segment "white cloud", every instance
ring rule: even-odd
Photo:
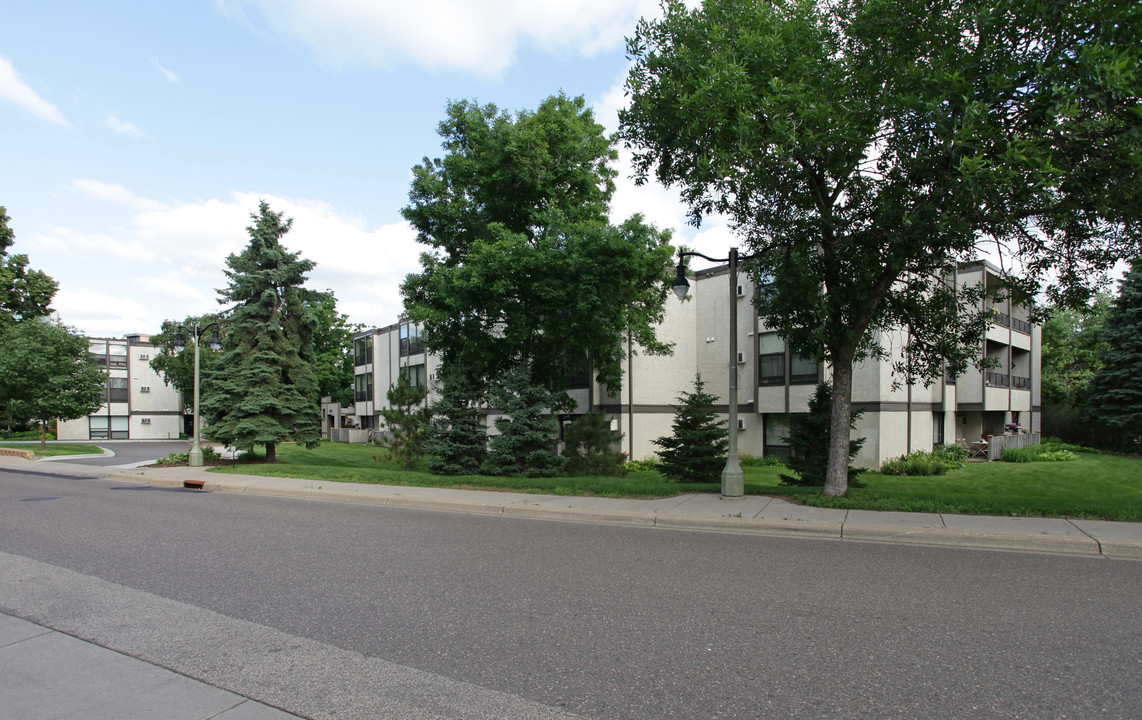
[[[573,52],[586,56],[619,46],[640,16],[658,13],[656,0],[566,0],[562,2],[543,2],[535,0],[429,0],[425,2],[378,2],[367,0],[216,0],[216,5],[226,15],[257,28],[264,24],[276,33],[299,40],[313,50],[321,62],[336,66],[355,64],[390,66],[413,64],[433,70],[456,69],[486,76],[497,76],[512,63],[518,46],[525,43],[556,52]]]
[[[140,197],[124,186],[78,179],[72,186],[86,196],[127,209],[126,224],[94,230],[56,227],[30,240],[53,257],[52,267],[44,268],[62,283],[55,305],[67,322],[92,335],[156,332],[162,321],[218,310],[216,289],[226,286],[225,260],[228,255],[241,252],[248,242],[247,228],[261,198],[295,221],[282,243],[318,265],[309,275],[309,287],[319,290],[332,289],[338,298],[340,312],[348,314],[352,322],[380,327],[397,321],[403,309],[398,287],[408,273],[418,271],[420,247],[411,228],[405,222],[373,228],[366,227],[363,220],[345,215],[329,203],[234,191],[230,197],[174,203]]]
[[[149,60],[160,72],[169,83],[176,84],[180,82],[179,76],[162,65],[157,59],[152,57]]]
[[[32,114],[44,120],[65,127],[70,125],[57,107],[41,97],[30,87],[21,80],[13,65],[7,58],[0,56],[0,98],[16,104]]]
[[[126,122],[111,114],[108,114],[105,121],[105,125],[116,132],[140,139],[146,137],[145,133],[138,127],[130,123]]]

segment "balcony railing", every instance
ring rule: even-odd
[[[372,388],[371,386],[364,390],[356,390],[354,394],[354,402],[365,402],[370,400],[372,396]]]
[[[1011,387],[1018,389],[1031,390],[1031,379],[1028,377],[1011,376]]]
[[[995,387],[1008,387],[1010,384],[1009,375],[997,373],[989,372],[986,375],[986,382],[988,386]]]
[[[1030,335],[1032,331],[1032,325],[1026,321],[1015,318],[1011,318],[1011,328],[1016,331]]]
[[[991,321],[994,323],[1004,327],[1010,327],[1011,321],[1010,315],[996,311],[991,315]]]

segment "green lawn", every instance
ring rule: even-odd
[[[104,450],[93,445],[73,444],[58,444],[49,442],[46,448],[42,448],[38,443],[0,443],[0,447],[33,451],[37,457],[44,457],[89,454],[101,454]]]
[[[1142,458],[1081,454],[1075,462],[973,463],[943,476],[917,477],[886,476],[872,471],[861,476],[867,487],[851,489],[845,498],[824,498],[818,489],[805,489],[780,485],[781,467],[744,467],[747,494],[775,495],[813,506],[863,509],[972,514],[1091,518],[1126,521],[1142,521]],[[696,492],[719,492],[719,484],[686,484],[666,481],[655,472],[633,473],[624,478],[590,477],[540,479],[476,476],[447,477],[433,475],[422,470],[407,471],[382,459],[383,449],[372,446],[324,442],[313,451],[285,443],[278,448],[279,465],[241,465],[213,468],[212,472],[309,478],[329,481],[502,490],[551,494],[649,498]]]

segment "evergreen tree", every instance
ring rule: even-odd
[[[824,487],[829,455],[833,396],[831,384],[822,381],[809,402],[809,414],[796,416],[793,420],[788,440],[793,456],[784,462],[787,467],[796,472],[798,476],[781,474],[781,483],[787,485]],[[851,466],[851,461],[859,452],[865,441],[864,437],[849,441],[848,483],[851,488],[863,486],[856,479],[864,470]],[[863,414],[864,409],[852,410],[849,430],[855,430],[857,421]]]
[[[501,385],[494,387],[489,395],[492,405],[505,416],[495,419],[495,425],[500,434],[489,437],[488,455],[480,471],[488,475],[516,475],[528,477],[552,477],[558,474],[566,459],[556,454],[557,417],[549,411],[557,401],[557,394],[531,383],[531,369],[521,363],[506,374]]]
[[[621,433],[610,429],[610,422],[604,413],[592,412],[579,417],[567,427],[564,433],[564,455],[567,459],[565,471],[568,475],[618,475],[622,473],[623,453],[615,448],[622,438]]]
[[[1092,381],[1092,391],[1088,404],[1091,414],[1099,420],[1128,434],[1132,445],[1137,448],[1142,440],[1142,351],[1142,258],[1131,262],[1131,268],[1122,281],[1118,295],[1110,311],[1101,337],[1108,347],[1099,355],[1102,365]]]
[[[488,437],[480,405],[484,393],[472,380],[469,373],[463,368],[446,362],[440,369],[441,389],[439,398],[431,407],[433,419],[425,445],[425,452],[429,457],[429,471],[441,475],[465,475],[478,473],[486,457]]]
[[[424,445],[428,429],[429,411],[424,405],[426,394],[426,386],[412,386],[407,372],[401,372],[397,383],[390,385],[386,395],[390,406],[380,410],[387,434],[385,442],[389,459],[400,463],[407,469],[414,468],[424,453]]]
[[[275,462],[277,442],[298,441],[314,447],[319,441],[321,423],[313,341],[315,322],[306,302],[312,294],[301,288],[314,263],[284,249],[280,240],[292,227],[292,220],[272,211],[263,200],[248,229],[251,242],[241,254],[227,257],[229,287],[219,291],[220,303],[237,303],[228,310],[227,334],[223,337],[223,351],[203,378],[201,410],[207,421],[205,432],[209,438],[249,450],[256,444],[265,444],[267,461]]]
[[[49,422],[58,419],[67,420],[79,418],[96,411],[106,399],[107,373],[88,354],[88,343],[84,336],[65,327],[51,323],[45,318],[33,318],[16,323],[0,337],[0,409],[7,417],[22,422],[39,420],[41,427],[41,447],[46,446],[46,428]]]
[[[694,392],[682,392],[673,423],[673,435],[658,438],[652,442],[663,449],[659,453],[661,473],[676,481],[702,483],[718,481],[727,459],[728,438],[725,425],[711,408],[717,399],[714,395],[704,392],[704,383],[699,372],[694,379]]]

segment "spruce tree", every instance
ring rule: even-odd
[[[652,442],[663,449],[659,452],[660,470],[667,477],[679,482],[705,483],[718,481],[727,459],[728,438],[725,425],[712,409],[717,397],[704,391],[704,383],[699,372],[694,379],[694,392],[683,392],[680,396],[673,424],[673,435],[658,438]]]
[[[451,363],[445,363],[440,369],[441,386],[439,399],[431,406],[433,419],[425,445],[425,452],[429,457],[429,471],[441,475],[458,475],[477,474],[487,454],[488,435],[483,420],[484,412],[480,406],[484,393],[464,367]]]
[[[283,219],[283,213],[274,213],[263,200],[248,229],[251,241],[241,254],[227,257],[229,287],[219,291],[221,304],[235,303],[228,311],[227,332],[222,338],[223,351],[203,377],[201,409],[207,420],[206,436],[242,449],[252,449],[255,444],[265,444],[267,461],[275,462],[277,442],[300,441],[311,447],[319,443],[321,422],[313,343],[315,321],[305,302],[313,294],[302,288],[306,275],[316,264],[284,249],[280,240],[292,227],[292,219]]]
[[[1099,421],[1128,434],[1128,441],[1136,450],[1142,442],[1142,258],[1131,262],[1131,269],[1122,280],[1119,293],[1110,311],[1101,338],[1107,347],[1100,355],[1102,366],[1094,377],[1088,405],[1091,415]]]
[[[794,416],[788,440],[793,456],[784,462],[788,468],[796,472],[797,476],[781,474],[781,483],[787,485],[824,487],[829,455],[833,396],[831,384],[822,381],[817,387],[809,402],[809,414]],[[859,452],[865,441],[864,437],[849,441],[849,453],[848,480],[850,487],[862,487],[857,478],[864,470],[852,466],[851,461]],[[863,415],[863,409],[852,410],[849,430],[854,430],[858,419]]]
[[[425,386],[412,386],[406,372],[401,372],[397,383],[390,385],[386,395],[390,406],[380,410],[387,434],[385,442],[390,460],[401,463],[406,469],[414,468],[424,453],[424,445],[428,427],[429,411],[424,405],[426,390]]]
[[[621,433],[610,429],[610,423],[605,414],[598,412],[590,412],[579,417],[567,427],[564,433],[564,456],[568,459],[564,471],[569,475],[617,475],[622,474],[623,453],[616,448],[622,437]]]
[[[557,417],[549,410],[559,401],[556,393],[532,383],[530,368],[523,362],[504,375],[502,383],[493,388],[490,394],[492,405],[504,415],[494,421],[499,434],[490,437],[488,443],[488,455],[481,469],[482,474],[533,477],[552,477],[558,474],[565,459],[556,454]]]

